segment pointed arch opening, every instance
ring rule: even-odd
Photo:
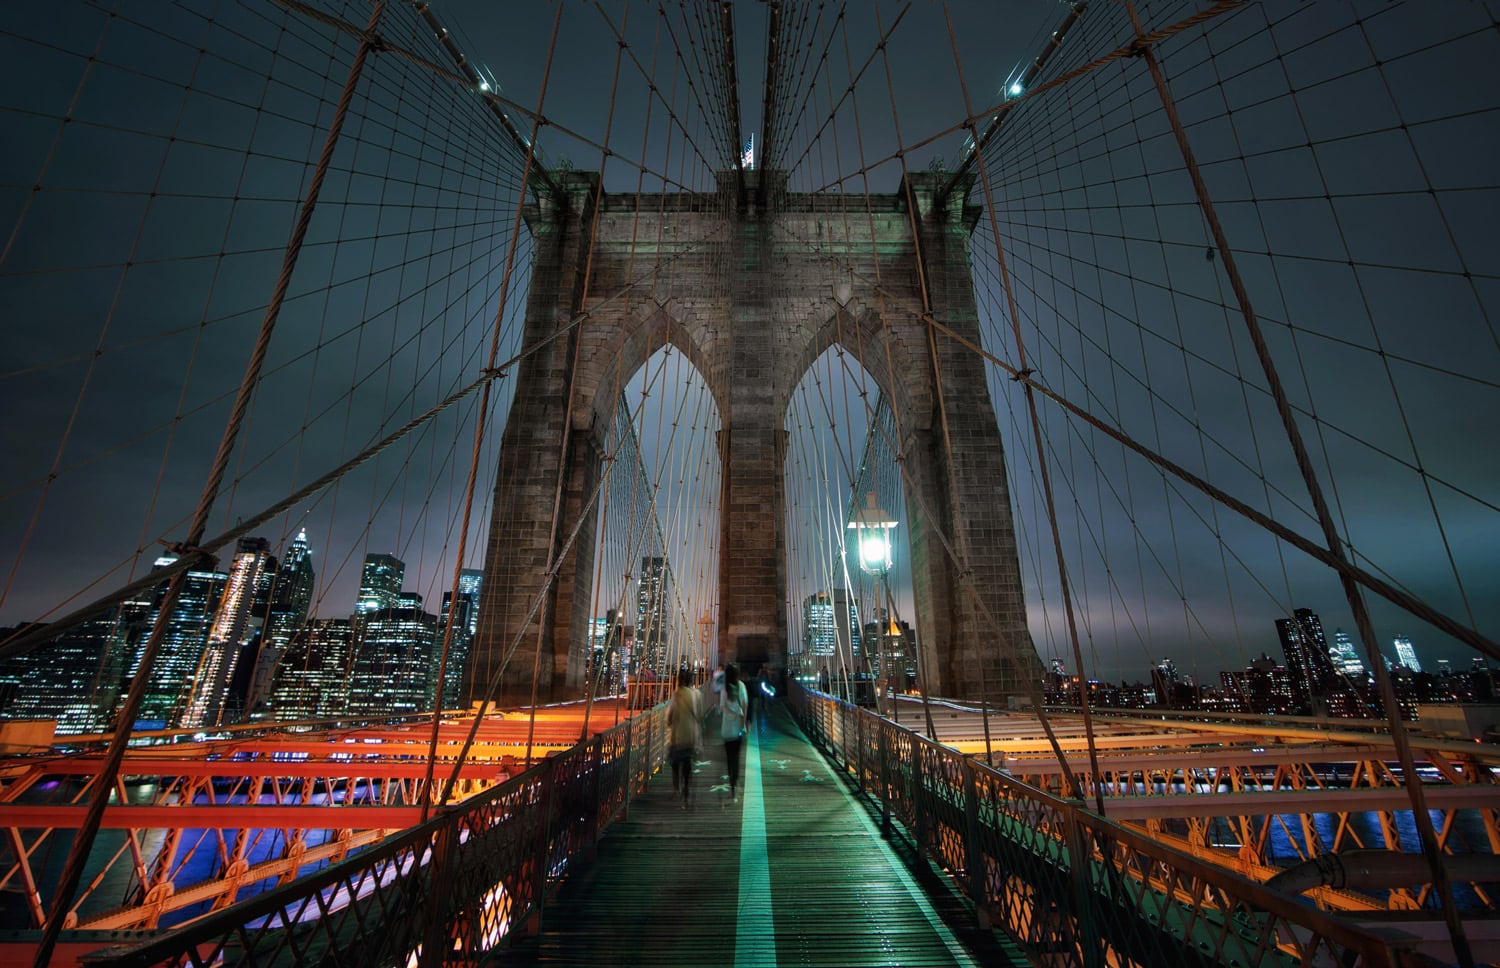
[[[914,690],[917,673],[917,623],[908,532],[902,527],[907,501],[897,459],[900,450],[892,408],[874,376],[840,344],[833,343],[814,359],[789,397],[785,420],[787,443],[783,473],[786,491],[788,672],[857,702],[872,702],[879,680],[898,691]]]
[[[664,690],[684,666],[700,676],[712,667],[716,651],[721,465],[718,440],[721,426],[718,405],[701,371],[670,341],[650,354],[615,392],[601,392],[594,406],[596,424],[608,398],[613,400],[612,417],[602,439],[602,481],[588,605],[587,642],[582,656],[575,646],[572,666],[583,660],[595,695],[651,690],[656,682]]]

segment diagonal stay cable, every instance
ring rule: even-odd
[[[1336,555],[1328,549],[1306,538],[1167,458],[1146,447],[1127,434],[1108,424],[1057,392],[1035,381],[1032,375],[1000,359],[935,319],[928,318],[929,324],[1006,372],[1014,382],[1027,384],[1062,408],[1161,468],[1322,563],[1486,655],[1500,662],[1500,645],[1406,592]]]
[[[280,501],[213,538],[170,545],[172,551],[180,555],[178,560],[85,605],[42,627],[18,634],[0,643],[0,661],[30,651],[69,629],[76,627],[98,612],[135,594],[214,559],[214,551],[247,534],[276,515],[338,480],[493,380],[504,378],[514,366],[552,342],[564,337],[587,320],[592,313],[637,289],[651,285],[654,277],[649,273],[623,286],[594,306],[579,313],[565,325],[449,396],[342,464]],[[699,247],[692,244],[670,260],[685,259]],[[711,239],[704,239],[701,245],[713,244]]]

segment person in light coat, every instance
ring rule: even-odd
[[[667,719],[669,730],[669,758],[672,770],[674,795],[681,793],[683,810],[690,807],[690,787],[695,753],[702,741],[699,705],[699,691],[692,686],[692,673],[684,667],[678,674],[678,685],[668,710]]]

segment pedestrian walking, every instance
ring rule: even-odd
[[[667,713],[667,720],[670,734],[669,755],[672,770],[674,796],[680,793],[683,810],[690,807],[690,787],[694,757],[702,738],[697,688],[693,688],[691,670],[684,668],[678,672],[678,685]]]
[[[721,716],[720,733],[724,744],[731,802],[737,802],[740,771],[740,756],[746,732],[748,697],[745,685],[740,680],[736,666],[731,664],[725,667],[724,685],[720,701]]]

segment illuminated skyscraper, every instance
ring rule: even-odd
[[[294,633],[307,621],[315,588],[315,574],[310,546],[304,528],[292,541],[275,572],[270,590],[265,639],[266,643],[284,649]]]
[[[275,718],[281,722],[341,716],[347,708],[354,636],[352,624],[348,619],[312,619],[292,638],[278,665],[270,706]]]
[[[197,729],[217,726],[226,721],[225,707],[230,685],[243,649],[259,631],[252,625],[252,609],[263,579],[276,564],[264,538],[245,538],[240,540],[230,566],[224,592],[214,616],[202,658],[194,675],[192,689],[181,722],[182,728]]]
[[[383,610],[366,615],[358,638],[350,682],[348,714],[355,717],[380,719],[429,711],[435,708],[434,649],[438,632],[438,619],[418,606]]]
[[[649,669],[659,677],[665,677],[673,671],[667,668],[670,654],[670,605],[672,597],[670,565],[665,557],[647,557],[642,559],[641,572],[638,580],[636,625],[635,674],[642,675]]]
[[[404,562],[390,554],[367,554],[364,560],[358,597],[355,608],[356,623],[373,613],[398,607],[404,576]]]
[[[836,637],[833,601],[828,594],[820,592],[805,599],[803,605],[802,660],[805,667],[814,670],[822,669],[826,665],[832,668],[831,660],[835,653]]]
[[[111,610],[59,635],[56,639],[27,653],[0,662],[0,695],[10,694],[2,712],[7,719],[54,719],[58,735],[102,732],[112,727],[111,719],[120,694],[121,657],[118,610]]]
[[[479,604],[483,572],[474,568],[460,571],[456,603],[452,591],[443,592],[433,658],[440,656],[447,627],[452,616],[453,628],[448,647],[448,656],[443,681],[440,708],[456,708],[461,702],[463,676],[470,648],[477,633]]]
[[[1398,665],[1403,666],[1415,672],[1421,672],[1421,667],[1417,658],[1412,640],[1404,636],[1399,636],[1393,639],[1393,644],[1396,654]]]
[[[246,717],[257,718],[268,714],[276,670],[291,638],[307,621],[315,587],[315,572],[305,530],[301,530],[288,548],[279,565],[265,573],[261,580],[262,593],[257,595],[256,615],[263,624],[263,631],[256,645],[246,647],[241,665],[249,663],[251,667],[240,669],[231,688],[231,701],[242,700]]]
[[[221,572],[189,571],[167,623],[137,716],[137,728],[177,728],[186,710],[195,674],[203,659],[211,626],[229,577]],[[123,675],[128,682],[135,675],[167,591],[168,581],[163,581],[152,589],[121,604],[122,633],[130,658]],[[157,559],[153,566],[160,569],[174,562],[177,557],[168,555]]]
[[[1338,671],[1356,681],[1362,681],[1367,675],[1364,664],[1360,657],[1358,648],[1341,628],[1334,632],[1334,643],[1330,650],[1330,658]]]
[[[857,667],[861,651],[862,636],[857,607],[852,600],[847,589],[837,587],[830,593],[819,593],[803,600],[803,664],[806,671],[817,672],[826,667],[833,674]]]
[[[877,609],[873,621],[866,622],[863,628],[863,640],[866,645],[866,657],[871,673],[880,676],[888,676],[891,686],[904,691],[914,685],[916,673],[915,633],[910,624],[904,620],[898,621],[886,609]]]
[[[613,694],[619,690],[617,657],[610,655],[611,629],[617,618],[617,614],[612,609],[607,616],[591,618],[589,625],[589,679],[595,695]]]
[[[1285,714],[1292,711],[1294,704],[1290,677],[1285,667],[1278,665],[1269,655],[1264,654],[1250,662],[1242,672],[1223,672],[1221,677],[1226,693],[1237,696],[1243,711],[1255,713]]]
[[[1311,711],[1342,690],[1318,616],[1311,609],[1296,609],[1292,618],[1277,619],[1275,623],[1286,659],[1286,667],[1290,676],[1294,695],[1298,706]]]

